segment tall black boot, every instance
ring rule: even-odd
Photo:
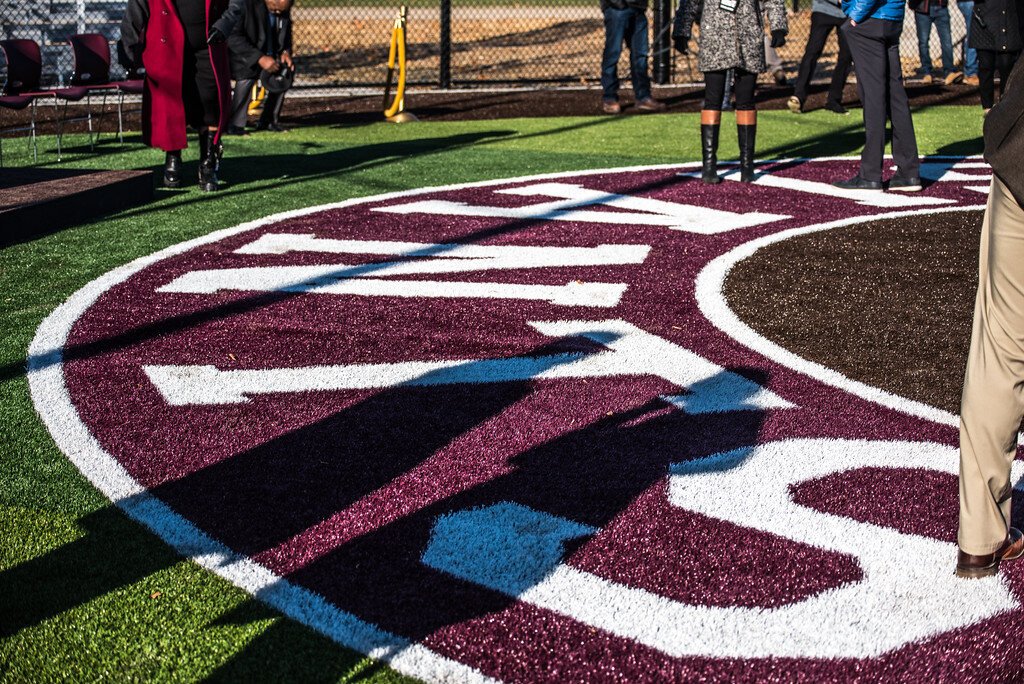
[[[741,182],[752,182],[755,178],[754,166],[755,152],[756,124],[752,125],[738,125],[737,128],[740,157],[740,178]]]
[[[219,165],[220,145],[212,143],[213,135],[207,131],[200,131],[199,136],[200,158],[198,177],[200,189],[204,191],[217,191],[219,187],[217,175]]]
[[[166,152],[165,161],[163,172],[163,186],[170,188],[180,188],[181,180],[182,163],[181,150]]]
[[[717,173],[717,148],[718,148],[720,124],[701,124],[701,130],[702,152],[702,171],[701,178],[704,183],[711,184],[716,184],[722,182]]]

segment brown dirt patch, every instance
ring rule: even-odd
[[[879,221],[802,236],[767,247],[734,268],[725,285],[728,302],[738,315],[758,332],[799,355],[872,385],[958,414],[977,279],[977,264],[982,212],[973,211]]]

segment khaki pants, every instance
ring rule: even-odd
[[[1010,523],[1011,501],[1010,469],[1017,450],[1017,438],[1024,412],[1024,211],[1000,180],[994,176],[982,228],[979,265],[979,284],[975,305],[972,334],[961,405],[960,452],[960,523],[958,535],[959,548],[968,553],[980,555],[994,552],[1005,540]]]

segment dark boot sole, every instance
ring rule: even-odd
[[[992,565],[975,568],[963,568],[958,566],[955,571],[955,575],[960,578],[969,579],[978,579],[997,575],[999,563],[993,563]]]
[[[181,187],[181,180],[179,179],[174,180],[170,180],[164,176],[163,181],[163,187],[175,189]]]

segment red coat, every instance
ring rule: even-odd
[[[143,104],[143,138],[146,144],[168,151],[181,150],[187,146],[185,110],[182,95],[183,58],[185,47],[185,33],[174,6],[173,0],[130,0],[122,27],[122,58],[126,57],[130,65],[142,65],[145,69]],[[228,49],[226,43],[209,46],[208,52],[218,88],[219,122],[213,140],[217,142],[226,127],[230,111],[230,74]],[[228,0],[205,0],[206,8],[207,30],[220,19],[228,5]]]

